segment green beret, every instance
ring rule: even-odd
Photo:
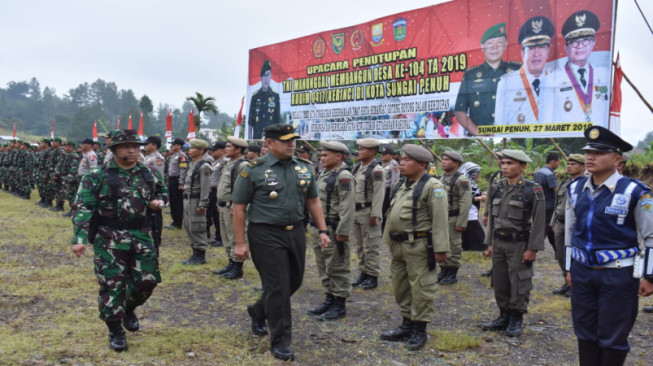
[[[349,150],[346,145],[341,142],[335,141],[320,141],[319,143],[321,147],[325,150],[334,152],[339,153],[347,153],[350,151]]]
[[[488,39],[499,37],[503,37],[506,38],[506,24],[504,23],[500,23],[490,27],[483,35],[481,39],[481,43],[485,43]]]
[[[356,140],[356,144],[359,146],[366,148],[378,148],[381,142],[377,139],[373,138],[363,138],[365,139],[360,139]]]
[[[505,159],[510,159],[523,163],[531,163],[532,161],[523,151],[519,150],[509,150],[507,149],[502,151],[503,157]]]
[[[22,144],[27,147],[31,147],[31,143],[28,141],[23,141]]]
[[[76,145],[74,141],[67,141],[64,145],[72,146],[74,147]]]
[[[585,164],[585,160],[584,155],[575,153],[574,154],[570,154],[568,158],[569,161],[574,161],[576,162],[584,165]]]
[[[62,143],[63,141],[61,137],[56,137],[51,140],[53,142],[57,141],[56,142]]]
[[[430,151],[423,147],[411,144],[405,144],[401,149],[401,151],[413,159],[419,162],[428,163],[433,162],[433,156]]]
[[[448,150],[444,152],[443,155],[448,157],[453,160],[459,162],[461,165],[464,161],[464,160],[463,156],[459,153],[455,151],[451,150]]]
[[[52,141],[48,138],[42,138],[41,142],[45,143],[49,143]]]
[[[200,139],[193,139],[191,140],[190,141],[190,145],[192,148],[203,149],[208,149],[209,145],[207,141]]]
[[[261,76],[263,76],[266,72],[267,71],[271,70],[270,60],[265,60],[262,66],[261,71],[260,77]]]

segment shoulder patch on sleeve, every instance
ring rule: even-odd
[[[158,161],[157,159],[157,165],[160,166],[163,164],[163,161],[159,159]]]
[[[383,179],[383,171],[374,171],[373,173],[373,177],[374,181],[382,181]]]
[[[538,200],[543,200],[545,199],[543,189],[541,186],[537,185],[533,188],[533,192],[535,193],[537,201]]]
[[[340,179],[339,188],[342,191],[350,191],[351,189],[351,180],[348,178],[342,178],[344,179]]]
[[[639,203],[643,211],[648,212],[653,212],[653,199],[650,193],[646,193],[642,195]]]
[[[439,198],[443,198],[445,194],[445,192],[444,188],[440,187],[441,186],[436,186],[433,190],[434,197]]]
[[[184,162],[181,162],[177,165],[179,165],[179,168],[186,168],[188,167],[188,163]]]
[[[248,178],[249,174],[246,170],[241,170],[240,175],[240,176],[244,178]]]
[[[469,182],[467,181],[461,181],[461,188],[464,192],[465,191],[469,190]]]

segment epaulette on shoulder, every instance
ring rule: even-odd
[[[258,160],[253,160],[255,161],[249,161],[247,162],[247,166],[250,168],[254,168],[254,167],[262,165],[260,164],[262,163]]]
[[[651,189],[651,188],[647,186],[647,185],[640,181],[634,178],[627,178],[629,179],[633,182],[637,184],[638,186],[646,191],[650,191]]]
[[[467,69],[466,72],[472,71],[480,67],[482,65],[474,65],[476,66],[472,66]]]

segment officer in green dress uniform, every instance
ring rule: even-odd
[[[521,63],[513,61],[503,61],[502,57],[507,47],[506,27],[505,23],[499,23],[489,28],[483,35],[481,39],[481,48],[483,52],[485,61],[483,64],[468,68],[463,75],[455,106],[455,115],[459,123],[472,135],[477,135],[477,126],[494,124],[495,103],[497,86],[501,76],[521,67]]]
[[[531,159],[523,151],[513,150],[504,150],[501,167],[504,178],[492,187],[488,200],[490,200],[490,211],[486,241],[488,248],[485,254],[492,257],[493,265],[492,280],[496,302],[500,310],[500,317],[482,325],[482,330],[506,330],[506,334],[511,337],[521,336],[523,315],[527,310],[530,292],[532,288],[533,265],[537,251],[543,250],[545,221],[545,200],[542,187],[536,183],[523,178],[523,173]]]
[[[270,61],[266,60],[262,66],[260,75],[261,79],[261,88],[253,94],[250,103],[248,119],[248,123],[250,130],[249,139],[260,139],[264,130],[267,126],[281,122],[279,94],[274,91],[270,88],[270,82],[272,77]]]
[[[444,261],[450,249],[447,215],[448,210],[447,195],[445,188],[437,179],[429,175],[426,170],[429,163],[433,162],[433,157],[428,150],[420,146],[407,144],[403,146],[400,166],[401,174],[406,177],[393,186],[392,196],[382,243],[390,248],[391,256],[391,272],[393,291],[403,319],[402,324],[394,330],[382,333],[381,339],[389,341],[405,341],[408,349],[415,350],[423,347],[427,339],[426,325],[433,320],[435,309],[434,300],[437,288],[436,263]]]
[[[247,309],[252,321],[252,330],[257,335],[265,335],[267,331],[265,321],[270,325],[271,354],[276,358],[284,360],[294,360],[294,351],[290,348],[292,329],[290,296],[301,286],[305,265],[306,242],[304,221],[304,214],[306,207],[319,231],[321,247],[325,248],[331,243],[310,162],[294,156],[296,145],[295,141],[299,136],[290,124],[274,124],[265,128],[265,143],[270,149],[266,155],[247,165],[240,173],[232,193],[235,254],[242,260],[246,259],[251,249],[253,262],[260,275],[264,295]],[[249,220],[248,234],[249,248],[245,240],[245,217]]]

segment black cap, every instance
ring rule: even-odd
[[[247,147],[247,150],[252,152],[259,153],[261,152],[261,146],[254,144],[252,144]]]
[[[153,143],[154,144],[159,148],[161,147],[161,142],[162,144],[161,138],[158,136],[149,136],[146,140],[145,142],[149,144],[149,143]]]
[[[270,138],[285,141],[301,137],[295,132],[295,128],[292,125],[283,123],[277,123],[266,127],[264,131],[265,133],[265,138]]]
[[[386,146],[380,150],[380,152],[382,155],[391,154],[389,155],[394,155],[395,151],[391,146]]]
[[[304,145],[302,145],[298,150],[302,152],[308,153],[311,154],[312,152],[312,151],[308,146]]]
[[[554,33],[554,27],[552,23],[548,18],[541,16],[536,16],[527,20],[520,29],[518,39],[519,43],[524,47],[549,44],[551,43],[551,39]]]
[[[91,144],[91,145],[95,142],[92,139],[88,138],[83,140],[79,143],[84,144]]]
[[[632,150],[632,145],[622,139],[617,135],[608,129],[600,126],[592,126],[585,130],[584,134],[587,144],[582,150],[587,151],[599,151],[616,152],[620,154]]]
[[[213,151],[217,150],[224,149],[226,148],[226,143],[224,142],[219,141],[215,143],[208,149]]]
[[[566,20],[562,28],[562,34],[565,39],[570,40],[581,37],[588,36],[593,36],[600,27],[600,22],[597,16],[592,11],[582,10],[574,13]]]
[[[171,145],[179,145],[183,147],[183,146],[185,143],[185,141],[183,139],[177,138],[175,139],[174,139]]]

